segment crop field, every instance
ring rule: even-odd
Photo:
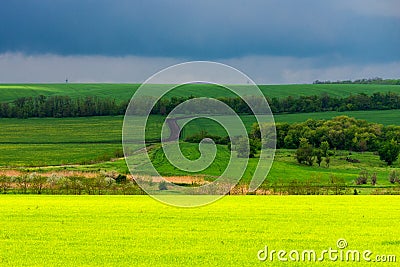
[[[2,152],[0,155],[0,166],[8,166],[13,167],[20,166],[41,166],[71,164],[88,164],[92,162],[102,161],[117,157],[122,157],[122,150],[121,141],[123,116],[109,117],[103,117],[63,118],[62,119],[50,118],[16,119],[0,119],[0,148]],[[147,129],[147,137],[153,139],[159,136],[158,132],[161,127],[161,117],[154,116],[150,118],[149,125]],[[132,131],[138,130],[133,128]]]
[[[39,95],[51,96],[58,95],[74,97],[95,96],[110,97],[119,100],[126,100],[131,98],[138,85],[126,84],[0,84],[0,102],[6,102],[11,101],[20,97],[38,96]]]
[[[60,95],[73,97],[71,98],[90,96],[98,96],[116,99],[118,101],[129,100],[140,84],[79,84],[70,83],[66,84],[0,84],[0,102],[8,102],[20,97],[25,97],[42,95],[49,96]],[[326,93],[332,96],[341,97],[345,97],[352,94],[365,93],[370,95],[376,92],[393,92],[400,93],[400,86],[396,85],[350,84],[294,84],[292,85],[258,85],[263,93],[270,98],[275,97],[280,98],[290,96],[319,95]],[[190,85],[180,86],[173,90],[172,96],[196,96],[217,97],[234,96],[228,90],[224,90],[213,85],[201,84],[188,84]],[[161,87],[167,85],[151,85],[154,87]]]
[[[0,147],[2,151],[0,162],[1,166],[12,167],[24,167],[42,166],[55,165],[78,164],[88,164],[99,161],[109,160],[117,156],[115,156],[121,149],[121,144],[103,144],[95,143],[93,144],[1,144]]]
[[[79,266],[88,265],[121,266],[250,266],[270,264],[287,266],[288,262],[280,262],[276,257],[271,261],[260,262],[257,257],[258,251],[268,246],[269,251],[314,250],[320,256],[321,251],[331,248],[337,249],[337,239],[346,239],[348,246],[345,250],[372,251],[372,261],[379,255],[394,255],[399,262],[400,228],[395,225],[400,219],[400,198],[392,196],[292,196],[228,196],[214,204],[194,209],[183,209],[163,205],[147,196],[38,196],[6,195],[0,197],[0,265],[7,266]],[[322,266],[364,266],[368,263],[361,258],[360,262],[330,261],[326,253]],[[296,266],[308,266],[310,261],[290,262]]]

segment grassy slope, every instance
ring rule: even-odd
[[[71,83],[69,84],[0,84],[0,102],[8,102],[20,97],[43,95],[49,96],[54,95],[67,95],[71,97],[93,96],[110,97],[119,100],[129,100],[139,85],[137,84],[75,84]],[[285,97],[290,95],[294,96],[307,95],[320,95],[323,93],[338,97],[344,97],[353,94],[362,93],[371,94],[375,92],[386,92],[390,91],[400,93],[400,86],[396,85],[335,85],[337,84],[325,85],[301,84],[299,85],[260,85],[259,87],[266,96],[271,97]],[[225,90],[218,89],[214,86],[210,85],[203,85],[196,84],[182,86],[175,90],[173,94],[177,96],[204,96],[211,97],[232,96],[232,94]],[[153,87],[161,87],[166,85],[153,85]]]
[[[324,161],[320,168],[317,164],[312,167],[301,165],[296,162],[294,155],[294,150],[287,150],[282,149],[277,151],[272,167],[265,183],[269,186],[276,182],[285,184],[293,180],[300,180],[302,181],[311,179],[318,181],[322,184],[327,184],[329,180],[332,176],[344,178],[347,185],[355,185],[354,181],[361,170],[368,170],[370,173],[377,172],[377,187],[382,186],[389,186],[388,175],[391,169],[378,159],[379,157],[370,153],[359,153],[353,152],[351,156],[352,158],[360,160],[360,163],[349,163],[344,160],[348,154],[345,152],[338,152],[338,155],[331,157],[330,168],[326,167]],[[229,161],[230,153],[226,146],[218,146],[218,153],[213,163],[206,169],[197,173],[186,172],[178,169],[171,164],[166,158],[161,148],[157,149],[153,152],[153,164],[161,175],[169,176],[178,175],[189,175],[198,174],[212,177],[221,175]],[[181,143],[182,153],[191,160],[195,159],[200,156],[197,148],[197,144]],[[248,167],[245,172],[241,182],[249,184],[259,159],[250,159]],[[397,161],[393,167],[399,168],[400,164]]]
[[[325,249],[337,249],[336,243],[339,238],[344,238],[348,244],[347,249],[363,251],[368,249],[374,252],[372,256],[394,254],[399,262],[400,228],[394,225],[400,218],[400,198],[392,196],[321,196],[317,197],[303,196],[229,196],[211,205],[193,209],[183,209],[163,205],[146,196],[0,196],[0,220],[2,224],[0,231],[0,266],[30,266],[34,265],[59,266],[86,266],[90,265],[113,266],[252,266],[272,263],[258,261],[256,253],[267,245],[269,249],[289,251],[295,249],[301,251],[307,249],[315,250],[318,254]],[[367,262],[330,262],[326,257],[323,266],[365,266]],[[309,266],[309,262],[292,263],[296,266]],[[287,266],[288,263],[281,263],[275,259],[274,265]]]

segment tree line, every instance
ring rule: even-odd
[[[124,114],[127,105],[127,102],[116,103],[115,99],[107,98],[102,98],[93,96],[89,96],[82,98],[72,98],[68,96],[53,96],[47,97],[43,95],[41,95],[34,97],[22,97],[15,100],[10,103],[0,103],[0,117],[7,118],[18,118],[41,117],[57,117],[55,118],[69,117],[103,116]]]
[[[385,79],[378,77],[374,77],[376,78],[372,78],[366,79],[367,78],[352,80],[342,80],[332,81],[328,80],[324,81],[317,80],[312,83],[315,84],[373,84],[392,85],[400,85],[400,79]]]
[[[0,117],[5,118],[53,117],[74,117],[97,116],[121,115],[125,114],[129,102],[125,101],[119,102],[114,99],[91,96],[76,98],[72,98],[68,96],[52,96],[48,97],[41,95],[34,97],[21,97],[9,103],[5,102],[0,104]],[[302,113],[332,111],[380,110],[400,109],[400,95],[392,92],[377,92],[370,95],[362,93],[341,98],[331,96],[327,94],[295,97],[291,96],[280,98],[267,98],[271,111],[275,114],[288,113]],[[237,114],[252,114],[252,111],[247,103],[251,103],[251,106],[264,105],[260,98],[254,97],[245,97],[244,99],[231,97],[222,97],[216,99],[230,106]],[[153,99],[147,99],[156,103],[149,114],[162,115],[169,114],[174,108],[186,101],[194,98],[194,96],[180,97],[163,98],[157,101]],[[135,108],[139,110],[144,109],[140,107]]]
[[[259,124],[254,122],[248,135],[249,145],[243,136],[236,136],[235,146],[231,146],[231,139],[227,136],[215,136],[203,131],[197,134],[184,138],[185,142],[198,143],[205,138],[212,138],[216,144],[228,145],[228,148],[237,152],[238,157],[245,158],[250,157],[254,157],[261,148],[296,149],[296,159],[300,164],[313,165],[315,161],[319,166],[324,161],[328,168],[332,154],[332,150],[344,150],[360,152],[368,151],[377,153],[382,161],[385,161],[388,165],[392,165],[398,158],[400,153],[400,126],[393,125],[385,126],[375,123],[371,123],[364,120],[359,120],[346,116],[339,116],[329,120],[317,120],[309,119],[304,122],[290,124],[285,122],[273,124],[265,123]],[[348,161],[353,160],[349,158]]]
[[[363,93],[348,96],[342,98],[331,96],[326,93],[320,95],[302,96],[297,97],[289,96],[282,98],[272,98],[266,97],[271,110],[274,114],[289,113],[308,113],[313,112],[336,111],[342,112],[345,111],[372,110],[381,110],[400,109],[400,95],[393,92],[376,92],[371,95]],[[250,107],[254,107],[258,110],[262,110],[261,106],[266,104],[260,97],[246,96],[242,99],[237,97],[221,97],[216,99],[232,108],[238,114],[254,114]],[[181,97],[163,98],[157,101],[150,114],[167,115],[178,105],[195,97],[193,95],[188,97]],[[213,113],[211,105],[208,112]],[[217,111],[221,109],[216,108]]]
[[[329,166],[329,154],[327,153],[329,149],[355,151],[362,152],[366,151],[377,152],[381,160],[385,161],[388,165],[392,165],[398,158],[400,151],[400,126],[391,125],[385,126],[375,123],[371,123],[364,120],[359,120],[345,116],[339,116],[329,120],[316,120],[310,119],[304,122],[291,124],[287,123],[275,123],[276,132],[267,130],[273,126],[269,125],[260,125],[255,123],[252,127],[249,137],[253,139],[258,140],[259,146],[268,146],[268,140],[276,139],[276,148],[297,149],[296,153],[296,157],[299,163],[310,165],[316,160],[319,165],[322,161],[322,157],[326,157],[325,161]],[[267,143],[261,144],[261,136],[262,132],[267,133],[264,137]]]

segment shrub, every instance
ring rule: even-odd
[[[118,174],[117,178],[115,179],[116,183],[121,184],[121,183],[125,183],[127,181],[127,177],[126,175]]]
[[[378,174],[374,173],[371,175],[371,185],[376,185],[377,179],[377,175]]]
[[[162,180],[159,184],[158,186],[159,190],[168,190],[167,183],[166,181]]]
[[[320,149],[316,149],[315,152],[316,159],[316,163],[317,163],[319,167],[322,161],[323,151]]]
[[[366,171],[361,171],[359,174],[358,178],[356,180],[356,184],[359,185],[367,184],[369,175],[370,174]]]
[[[41,176],[35,173],[31,173],[29,178],[31,187],[37,194],[41,194],[43,189],[44,189],[45,185],[47,181],[47,178],[43,176]]]
[[[7,194],[7,192],[11,187],[11,178],[5,175],[0,175],[0,189],[1,189],[3,194]]]
[[[326,167],[329,167],[330,163],[330,158],[328,155],[325,159],[326,165]]]
[[[392,170],[389,174],[389,179],[390,183],[395,184],[393,183],[400,182],[399,175],[398,171],[394,170]]]

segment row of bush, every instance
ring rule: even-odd
[[[66,176],[55,174],[48,176],[44,176],[37,173],[28,173],[14,176],[0,175],[0,193],[5,194],[51,194],[74,195],[83,195],[81,194],[94,195],[119,194],[124,195],[133,195],[144,194],[140,187],[133,181],[126,178],[126,176],[119,174],[107,174],[101,173],[92,178],[78,175]]]
[[[142,195],[147,194],[133,181],[129,180],[123,175],[114,175],[100,174],[92,178],[77,175],[71,176],[64,176],[53,174],[48,177],[35,173],[23,174],[16,176],[12,176],[0,175],[0,194],[39,194],[62,195]],[[332,175],[327,182],[322,182],[318,179],[296,180],[292,180],[288,181],[278,180],[272,183],[265,183],[256,192],[248,193],[248,186],[240,184],[230,190],[229,194],[277,194],[300,195],[333,195],[358,194],[357,188],[347,185],[343,178]],[[397,187],[377,189],[376,194],[400,194],[400,173],[394,169],[389,175],[390,182],[397,185]],[[365,185],[370,180],[372,185],[376,185],[376,174],[370,174],[363,170],[355,180],[355,185]],[[169,190],[165,182],[158,183],[158,184],[158,190]],[[198,194],[207,194],[208,192],[199,190]]]

